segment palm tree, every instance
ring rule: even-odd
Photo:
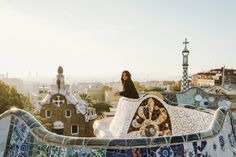
[[[88,102],[89,106],[91,106],[93,102],[92,97],[86,93],[81,93],[83,94],[79,94],[79,95],[81,98],[82,99]]]
[[[97,115],[101,116],[103,112],[108,112],[110,111],[110,107],[111,107],[113,106],[105,102],[102,102],[94,103],[92,97],[86,93],[81,93],[83,94],[79,94],[79,95],[81,98],[82,99],[88,102],[89,106],[90,107],[95,108]]]

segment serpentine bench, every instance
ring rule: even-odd
[[[139,100],[123,98],[125,97],[120,98],[115,115],[114,117],[106,118],[101,120],[95,121],[94,126],[94,131],[96,136],[100,138],[130,138],[151,137],[155,137],[167,135],[180,135],[192,132],[200,131],[206,129],[210,126],[214,116],[211,110],[204,110],[204,112],[183,107],[181,105],[175,106],[169,105],[162,100],[158,97],[153,95],[147,95]]]
[[[121,130],[126,130],[125,135],[134,134],[141,137],[134,138],[126,137],[111,137],[107,138],[89,137],[73,137],[58,135],[47,130],[30,114],[24,110],[14,109],[7,111],[0,116],[0,157],[4,156],[5,157],[90,157],[94,156],[99,157],[175,157],[193,157],[197,156],[206,157],[220,157],[225,156],[230,157],[234,157],[236,153],[235,135],[232,123],[232,117],[230,108],[226,107],[219,107],[216,111],[210,112],[204,109],[200,111],[177,106],[171,106],[164,103],[156,97],[148,96],[135,103],[134,101],[135,110],[133,115],[129,112],[126,113],[131,117],[127,127],[121,127]],[[145,106],[149,108],[153,107],[160,112],[158,118],[153,117],[152,121],[157,121],[165,119],[170,125],[161,127],[163,125],[158,125],[159,129],[155,127],[142,127],[145,126],[149,126],[153,124],[147,116]],[[208,126],[196,126],[198,129],[187,123],[200,124],[194,121],[195,118],[196,121],[201,120],[201,116],[194,118],[199,113],[204,116],[211,118],[211,122],[202,123],[202,125],[207,124]],[[145,118],[141,121],[137,120],[134,115]],[[118,133],[111,136],[123,136],[120,130]],[[186,123],[179,123],[176,118]],[[142,128],[147,128],[147,132],[142,130]],[[148,125],[144,124],[146,119]],[[105,123],[110,125],[111,121]],[[160,108],[156,109],[156,104]],[[165,107],[166,110],[160,109]],[[157,129],[153,131],[151,128]],[[133,126],[131,122],[135,123]],[[150,137],[143,137],[145,136],[152,136]]]

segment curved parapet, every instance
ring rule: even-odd
[[[234,89],[229,90],[229,89],[224,88],[220,86],[214,86],[206,90],[208,93],[216,94],[220,94],[218,93],[222,94],[227,95],[227,96],[230,100],[235,101],[236,99],[236,90]]]
[[[209,88],[206,90],[206,92],[215,94],[222,93],[220,94],[231,95],[235,95],[236,94],[235,91],[229,90],[221,86],[213,86]]]
[[[97,137],[104,138],[130,138],[151,137],[155,137],[169,135],[177,135],[184,134],[192,132],[196,132],[208,128],[211,123],[213,119],[213,115],[212,111],[208,110],[204,110],[200,111],[187,108],[179,106],[175,106],[169,105],[162,100],[158,97],[153,95],[147,95],[142,98],[137,100],[128,99],[123,97],[119,100],[116,113],[114,117],[106,119],[95,121],[94,126],[94,132]]]
[[[216,109],[221,106],[230,106],[231,103],[225,94],[220,93],[216,94],[209,93],[204,91],[203,89],[197,87],[193,87],[183,92],[175,93],[163,93],[164,99],[168,104],[176,105],[181,104],[189,105],[195,107],[201,107],[213,109]]]
[[[177,135],[170,135],[158,137],[127,138],[84,138],[63,136],[52,133],[48,131],[30,114],[20,109],[10,110],[0,116],[0,156],[21,156],[34,157],[49,156],[62,157],[66,156],[70,157],[75,156],[99,156],[103,157],[130,156],[151,156],[162,157],[185,156],[189,157],[194,156],[206,156],[223,157],[221,156],[233,157],[235,153],[235,137],[231,121],[231,113],[227,107],[220,107],[215,111],[213,119],[210,126],[207,129],[195,132]]]

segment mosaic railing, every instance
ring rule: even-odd
[[[157,137],[169,135],[177,135],[200,131],[208,128],[210,125],[214,117],[214,110],[211,110],[203,108],[202,110],[196,110],[187,108],[180,105],[177,106],[169,105],[162,100],[158,97],[154,95],[147,95],[139,99],[134,101],[123,97],[119,100],[116,111],[114,117],[107,118],[100,120],[95,121],[93,126],[96,137],[107,138],[129,138],[152,137]]]
[[[15,157],[15,156],[22,157],[63,157],[92,156],[101,157],[136,156],[147,157],[151,156],[162,157],[171,157],[175,156],[184,157],[184,156],[191,157],[199,156],[206,157],[220,157],[224,156],[231,157],[235,156],[235,136],[233,129],[230,109],[226,107],[220,107],[215,112],[214,119],[208,129],[198,132],[175,136],[168,136],[130,139],[129,138],[123,139],[106,139],[90,138],[68,137],[55,134],[48,131],[30,114],[20,109],[9,110],[0,116],[0,156]]]
[[[225,106],[230,106],[231,103],[226,95],[221,93],[215,94],[208,93],[203,90],[203,89],[196,87],[192,87],[184,92],[174,93],[176,92],[170,93],[162,93],[163,97],[164,95],[164,100],[166,103],[174,105],[183,104],[190,107],[196,108],[200,107],[213,109],[217,109],[218,107]]]

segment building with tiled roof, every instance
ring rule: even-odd
[[[76,98],[69,89],[69,85],[65,85],[63,71],[61,65],[58,69],[56,85],[52,85],[52,86],[48,93],[40,103],[41,107],[40,112],[40,117],[46,118],[51,127],[47,128],[51,131],[58,134],[70,136],[93,136],[93,131],[92,127],[94,120],[97,116],[95,109],[89,107],[87,102],[81,99]]]
[[[236,89],[236,69],[228,69],[223,68],[219,69],[212,69],[206,72],[200,72],[192,76],[192,84],[195,86],[222,86],[228,89]]]

